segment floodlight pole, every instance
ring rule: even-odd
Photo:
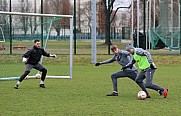
[[[131,21],[131,34],[132,46],[134,42],[133,36],[134,30],[134,18],[133,20],[134,14],[134,10],[133,12],[134,8],[134,2],[135,1],[131,0],[131,18],[132,16]]]
[[[140,44],[140,41],[139,38],[140,40],[139,35],[140,27],[139,23],[140,19],[140,0],[137,0],[137,47],[139,48],[140,47],[139,42]]]
[[[181,54],[181,22],[180,24],[180,56]],[[181,21],[181,0],[180,1],[180,23]]]
[[[91,41],[92,53],[92,62],[91,63],[95,64],[97,62],[96,59],[96,0],[92,0],[91,3],[91,9],[92,9],[91,13],[92,11],[91,15],[92,13],[91,20],[92,24],[91,33],[91,39],[92,43]]]
[[[9,18],[10,28],[9,32],[10,30],[9,34],[10,32],[9,36],[10,34],[10,54],[12,54],[12,18],[10,14]],[[9,12],[11,12],[12,11],[11,6],[11,0],[10,1]]]
[[[111,40],[110,33],[110,29],[111,25],[110,22],[111,24],[110,19],[111,12],[110,9],[111,7],[110,0],[108,0],[108,20],[107,18],[108,26],[108,55],[110,55],[110,44],[111,46],[110,38]]]
[[[74,24],[73,23],[74,27],[73,31],[74,37],[74,55],[76,55],[76,0],[74,0],[74,11],[73,20],[74,18],[73,22]]]
[[[145,33],[146,25],[146,4],[145,0],[143,0],[143,37],[144,35],[143,40],[143,46],[144,44],[143,48],[146,49],[147,48],[146,45],[147,45],[146,42],[146,31]]]
[[[149,50],[152,49],[151,44],[151,13],[152,13],[151,9],[152,7],[151,6],[152,2],[153,1],[149,0],[149,7],[148,5],[149,8],[149,12],[148,10],[149,14],[149,23],[148,21],[149,25],[148,23],[149,27],[148,25],[149,33]]]
[[[43,17],[41,17],[41,45],[43,48]],[[41,0],[41,14],[43,14],[43,0]]]

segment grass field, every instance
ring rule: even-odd
[[[49,40],[47,45],[46,47],[46,51],[51,53],[60,54],[69,54],[69,40],[61,40],[57,41],[53,40]],[[90,55],[92,51],[91,48],[91,39],[87,40],[77,40],[76,45],[76,50],[72,50],[77,52],[75,53],[78,55]],[[16,55],[18,54],[22,54],[27,51],[27,50],[33,46],[33,40],[29,41],[25,40],[26,41],[20,41],[14,40],[12,44],[12,47],[22,46],[26,48],[22,49],[12,49],[12,54]],[[97,44],[97,49],[96,47],[97,54],[102,55],[107,55],[108,53],[108,47],[106,44],[105,45],[103,40],[98,40],[96,44]],[[180,50],[175,50],[171,51],[163,49],[159,49],[161,50],[153,50],[149,51],[153,54],[156,54],[161,55],[159,54],[176,55],[176,54],[178,55],[180,54]],[[114,44],[118,45],[119,48],[124,50],[126,44],[131,43],[131,40],[112,40],[112,44],[114,45]],[[7,49],[3,50],[0,50],[0,54],[10,54],[10,42],[8,41],[6,42],[4,42],[0,43],[0,46],[5,45],[3,46]],[[45,46],[44,44],[43,46]],[[44,41],[45,43],[45,40]]]
[[[107,97],[106,94],[112,92],[112,85],[111,81],[110,76],[113,72],[120,70],[120,66],[116,63],[101,66],[97,67],[90,63],[92,57],[88,55],[75,55],[74,58],[73,79],[46,79],[45,83],[47,88],[43,89],[39,88],[39,79],[34,79],[24,80],[17,91],[13,87],[17,81],[0,81],[0,100],[1,98],[0,107],[0,116],[91,116],[136,116],[172,116],[180,116],[181,112],[180,110],[181,104],[180,97],[181,95],[180,90],[181,60],[181,56],[153,56],[153,58],[158,67],[158,69],[155,74],[154,81],[156,84],[160,85],[169,89],[169,96],[165,99],[156,92],[152,90],[149,90],[151,97],[150,99],[142,100],[137,100],[137,94],[141,89],[132,81],[126,78],[122,79],[118,79],[119,97]],[[2,55],[0,62],[0,78],[3,74],[7,75],[11,73],[19,67],[25,67],[22,63],[19,55]],[[98,55],[97,61],[105,60],[111,57],[111,55]],[[57,58],[55,61],[49,60],[51,61],[44,65],[48,66],[56,63],[61,58]],[[24,72],[22,69],[15,73],[18,75]]]

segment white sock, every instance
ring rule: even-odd
[[[44,84],[44,80],[43,82],[41,79],[40,84]]]
[[[18,85],[22,82],[19,81],[17,81],[16,85]]]

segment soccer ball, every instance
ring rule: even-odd
[[[36,80],[37,79],[41,78],[41,74],[38,74],[38,72],[35,76]]]
[[[139,91],[138,94],[138,99],[143,100],[147,97],[146,93],[143,91]]]

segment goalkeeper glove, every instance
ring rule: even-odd
[[[23,57],[22,60],[22,62],[26,63],[27,62],[27,58]]]
[[[56,54],[50,54],[50,57],[52,57],[56,58],[57,57]]]
[[[95,66],[99,66],[100,64],[101,63],[96,63]]]

